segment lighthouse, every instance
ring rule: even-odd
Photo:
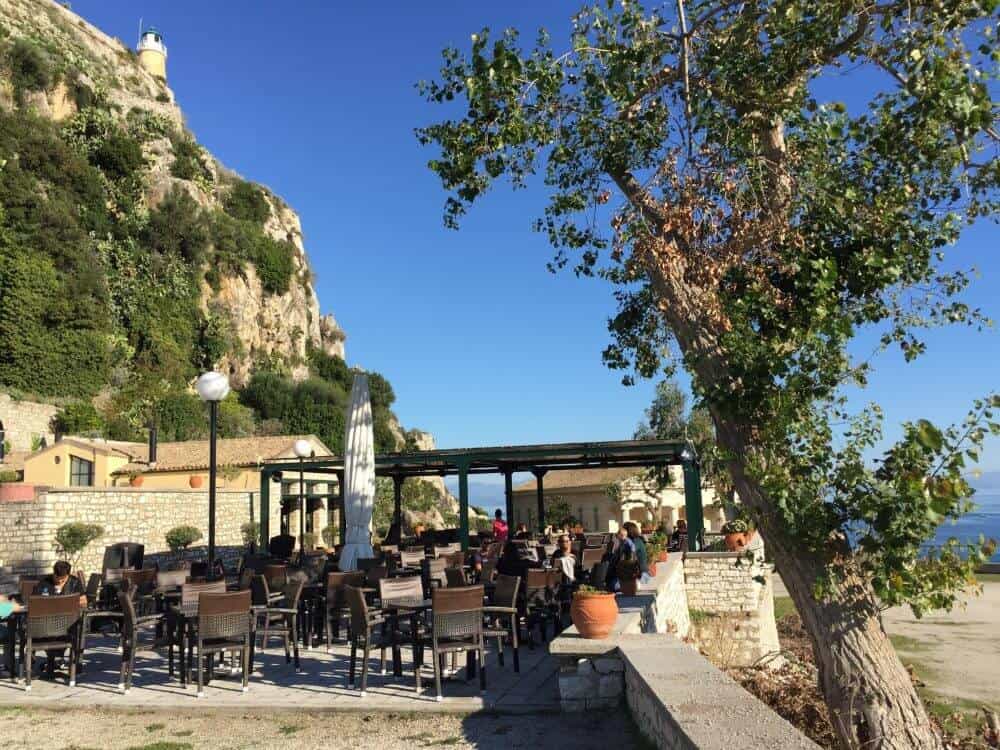
[[[138,62],[147,72],[156,77],[166,80],[166,66],[167,50],[161,34],[157,29],[150,27],[141,33],[137,48]]]

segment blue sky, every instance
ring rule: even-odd
[[[300,213],[323,312],[332,312],[346,331],[348,361],[386,374],[397,392],[396,411],[405,425],[429,429],[442,447],[629,438],[652,394],[651,382],[627,389],[599,360],[607,339],[605,321],[615,308],[607,284],[545,271],[551,254],[543,238],[529,230],[544,197],[539,191],[497,191],[472,212],[458,233],[443,228],[440,216],[445,195],[425,164],[433,153],[417,145],[412,129],[446,113],[421,101],[414,82],[435,76],[442,46],[468,47],[469,35],[483,27],[515,26],[530,40],[538,26],[548,27],[557,43],[564,35],[577,2],[501,2],[353,3],[193,2],[185,0],[73,0],[73,10],[112,35],[134,44],[140,17],[161,29],[169,48],[168,78],[193,132],[224,164],[280,193]],[[885,409],[890,435],[898,422],[923,416],[944,423],[963,418],[972,399],[997,386],[997,331],[980,334],[955,328],[929,334],[929,355],[908,366],[896,354],[884,356],[871,386],[858,401],[877,400]],[[983,224],[971,230],[949,256],[958,267],[978,266],[982,274],[966,299],[997,318],[1000,263],[995,256],[996,226]],[[1000,469],[1000,447],[994,440],[984,456],[984,469]],[[827,85],[850,101],[853,83],[846,78]]]

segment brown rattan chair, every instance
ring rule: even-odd
[[[546,641],[547,624],[551,622],[555,632],[556,626],[553,605],[554,597],[550,585],[549,571],[542,569],[527,569],[525,577],[525,602],[526,624],[529,635],[529,646],[533,647],[534,643],[533,634],[534,625],[538,624],[542,641]]]
[[[304,584],[302,581],[290,581],[281,589],[281,597],[276,601],[267,587],[266,578],[256,575],[251,584],[252,595],[255,606],[267,601],[266,608],[262,614],[263,626],[260,650],[265,651],[270,636],[282,637],[287,663],[291,662],[293,654],[296,672],[300,669],[299,649],[297,635],[299,605]]]
[[[512,647],[514,672],[519,673],[519,640],[518,636],[519,626],[518,594],[521,582],[519,576],[497,575],[491,605],[483,608],[486,619],[483,635],[484,639],[497,638],[498,660],[500,666],[504,666],[504,640],[509,639]]]
[[[459,588],[437,588],[432,591],[433,615],[430,644],[434,664],[436,700],[443,700],[441,685],[442,662],[446,654],[464,652],[474,654],[469,666],[469,677],[473,676],[478,663],[481,692],[486,691],[485,650],[483,632],[483,585]]]
[[[142,629],[159,624],[163,618],[162,614],[137,615],[132,596],[130,591],[123,591],[118,594],[120,610],[122,614],[121,625],[121,643],[122,653],[121,658],[120,677],[118,689],[124,693],[128,693],[131,688],[139,636]],[[170,651],[171,673],[172,675],[173,643],[169,642]]]
[[[445,561],[439,558],[425,558],[421,564],[421,575],[425,591],[429,595],[433,588],[438,587],[446,587],[448,583],[445,572]]]
[[[79,635],[77,631],[81,617],[80,597],[77,593],[57,596],[29,596],[25,627],[26,641],[22,663],[25,680],[25,692],[30,691],[34,657],[37,651],[55,652],[70,651],[69,660],[69,686],[74,688],[76,681],[76,670],[78,661]],[[52,668],[52,662],[50,658],[48,667]]]
[[[197,648],[197,697],[203,697],[204,673],[206,664],[211,679],[215,654],[238,650],[241,655],[242,669],[242,691],[247,692],[250,672],[250,648],[253,629],[253,618],[251,612],[251,595],[248,590],[229,593],[201,593],[199,597]]]
[[[287,578],[287,565],[265,565],[263,575],[267,581],[269,588],[274,591],[278,590],[285,585]]]
[[[424,552],[422,548],[418,550],[403,550],[399,552],[400,564],[405,567],[419,568],[424,557]]]
[[[465,587],[469,584],[464,571],[461,567],[446,567],[444,571],[448,588]]]
[[[385,621],[381,614],[369,610],[363,591],[356,587],[345,584],[344,593],[350,612],[350,627],[349,638],[351,645],[351,650],[348,685],[354,685],[356,672],[357,652],[359,648],[363,651],[360,688],[360,695],[364,697],[366,690],[370,650],[374,646],[379,647],[381,652],[381,671],[385,673],[385,651],[390,644],[384,629]],[[416,666],[417,680],[419,688],[419,666]]]
[[[603,547],[587,547],[582,551],[581,567],[585,576],[589,576],[592,569],[596,564],[600,563],[604,555]]]
[[[450,552],[446,554],[443,554],[439,557],[444,560],[445,568],[457,568],[461,569],[465,562],[465,554],[460,551],[456,552]]]
[[[365,585],[365,574],[359,571],[350,571],[348,572],[332,572],[327,574],[326,589],[326,604],[325,630],[326,650],[330,651],[333,638],[340,639],[340,623],[345,613],[349,613],[348,605],[344,592],[344,586],[348,585],[360,588]]]
[[[26,605],[28,601],[33,594],[34,590],[38,584],[40,579],[33,577],[20,576],[19,581],[19,595],[21,603]]]

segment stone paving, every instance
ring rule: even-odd
[[[322,646],[300,651],[302,671],[295,673],[294,664],[286,664],[281,643],[275,640],[265,652],[257,651],[249,693],[241,693],[239,677],[220,676],[220,669],[200,700],[192,683],[185,690],[177,677],[169,677],[165,651],[140,650],[137,655],[132,689],[125,695],[118,690],[120,655],[116,637],[91,636],[88,640],[84,671],[78,675],[76,687],[69,688],[65,673],[57,672],[55,681],[40,678],[36,669],[31,692],[25,692],[23,681],[14,684],[5,673],[0,678],[0,705],[55,707],[60,705],[160,709],[207,707],[240,710],[259,708],[299,710],[336,710],[467,713],[483,710],[516,713],[558,710],[558,665],[548,653],[547,643],[530,648],[521,646],[520,674],[513,671],[510,648],[506,650],[504,667],[497,663],[495,643],[489,646],[487,658],[487,692],[480,695],[478,678],[467,681],[463,658],[459,657],[460,670],[442,682],[444,701],[436,702],[432,668],[426,665],[422,671],[422,694],[416,694],[411,652],[403,648],[403,677],[392,676],[391,652],[387,652],[387,675],[380,672],[377,650],[372,653],[366,695],[346,685],[349,665],[349,647],[337,643],[329,655]]]

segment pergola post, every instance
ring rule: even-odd
[[[345,496],[345,471],[341,470],[336,472],[338,483],[338,505],[339,509],[338,520],[338,543],[344,544],[346,533],[346,519]]]
[[[701,547],[704,527],[700,472],[697,457],[692,449],[685,449],[684,454],[682,454],[686,512],[688,531],[688,551],[698,551]]]
[[[459,485],[459,500],[460,504],[459,513],[459,529],[461,546],[463,551],[468,550],[469,544],[469,497],[468,476],[469,462],[464,460],[460,460],[456,462],[458,471]]]
[[[405,480],[405,475],[393,475],[394,491],[394,504],[393,523],[401,528],[401,497],[403,484]]]
[[[510,530],[511,539],[513,537],[512,526],[513,522],[512,469],[506,466],[503,470],[504,476],[506,521]]]
[[[270,522],[270,489],[271,473],[265,470],[260,473],[260,524],[261,546],[262,551],[268,552],[270,533],[269,520]]]
[[[545,520],[544,497],[543,478],[548,470],[535,468],[531,471],[536,478],[537,490],[536,489],[537,496],[536,496],[538,516],[538,532],[544,532],[545,528]]]

